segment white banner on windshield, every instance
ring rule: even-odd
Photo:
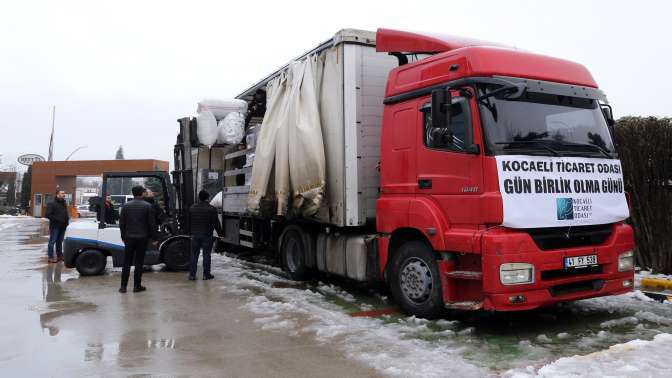
[[[623,175],[620,161],[613,159],[526,156],[516,155],[501,155],[496,157],[500,191],[503,199],[503,225],[512,228],[528,228],[604,224],[625,220],[629,215],[629,210],[625,199]]]

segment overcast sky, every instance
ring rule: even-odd
[[[672,62],[672,2],[660,1],[440,1],[252,1],[48,1],[5,1],[0,7],[0,146],[4,166],[15,162],[18,155],[28,152],[47,156],[52,105],[56,105],[55,160],[65,159],[76,147],[86,145],[70,159],[113,159],[118,146],[123,144],[126,158],[153,158],[171,161],[179,117],[194,115],[198,99],[206,97],[230,98],[291,59],[346,27],[372,30],[383,27],[458,35],[493,41],[531,51],[577,61],[587,66],[613,105],[616,116],[631,115],[671,116]]]

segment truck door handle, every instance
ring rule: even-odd
[[[418,182],[418,187],[421,189],[431,189],[432,187],[432,180],[430,179],[419,179]]]

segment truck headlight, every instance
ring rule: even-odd
[[[621,272],[629,271],[634,269],[634,252],[632,251],[626,251],[626,252],[619,254],[618,261],[618,271]]]
[[[507,263],[500,265],[500,280],[503,285],[510,285],[531,283],[534,282],[534,269],[533,265],[526,263]]]

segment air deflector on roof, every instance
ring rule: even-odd
[[[448,51],[470,46],[498,46],[498,44],[474,39],[445,35],[441,35],[429,33],[419,33],[380,28],[376,32],[376,51],[381,52],[431,53],[436,53]]]

